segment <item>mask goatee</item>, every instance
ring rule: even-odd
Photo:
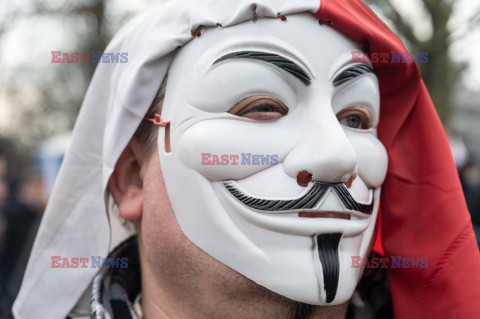
[[[335,298],[339,280],[339,263],[338,250],[339,242],[342,236],[339,232],[332,234],[321,234],[315,236],[316,245],[323,271],[324,287],[326,294],[326,302],[331,303]]]

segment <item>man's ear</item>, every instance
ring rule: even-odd
[[[141,146],[137,139],[132,138],[118,160],[108,183],[109,190],[113,198],[119,209],[119,213],[125,220],[132,221],[137,221],[142,217],[143,207],[143,183],[142,164],[146,163],[145,155]]]

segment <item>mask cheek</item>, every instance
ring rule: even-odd
[[[379,188],[383,183],[386,176],[388,164],[388,156],[385,148],[378,138],[374,134],[362,132],[345,131],[357,155],[358,163],[358,174],[362,180],[366,183],[369,188]]]
[[[175,143],[172,153],[184,166],[197,172],[212,181],[217,181],[233,179],[241,179],[277,164],[281,162],[286,155],[290,138],[286,137],[285,143],[280,143],[282,130],[268,124],[251,122],[242,120],[222,119],[212,119],[199,122],[185,129],[179,137],[174,139]]]

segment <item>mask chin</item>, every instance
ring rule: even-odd
[[[298,210],[282,212],[262,212],[248,207],[226,191],[222,183],[215,183],[215,189],[224,209],[235,225],[248,239],[243,242],[245,250],[241,252],[241,261],[233,266],[227,262],[223,262],[259,284],[275,292],[297,301],[317,305],[333,305],[348,302],[360,277],[361,269],[352,267],[352,256],[366,257],[369,252],[369,246],[373,236],[378,209],[380,189],[375,190],[372,197],[373,203],[372,214],[359,217],[352,214],[351,219],[345,219],[321,217],[298,218]],[[336,193],[330,189],[319,202],[318,206],[323,210],[340,211]],[[259,258],[260,252],[263,259]]]
[[[318,79],[312,79],[311,83],[296,79],[269,62],[250,59],[220,66],[214,65],[216,60],[230,50],[245,51],[271,50],[282,42],[283,48],[280,53],[299,60],[302,68],[315,70],[317,74],[329,74],[328,69],[347,48],[355,49],[357,45],[333,29],[319,26],[317,20],[310,13],[290,16],[287,24],[270,19],[260,19],[256,22],[246,22],[230,28],[206,30],[202,37],[193,41],[179,51],[170,68],[162,116],[162,120],[170,123],[171,152],[165,152],[165,129],[159,129],[158,146],[162,171],[170,201],[181,229],[192,242],[214,258],[262,286],[293,300],[315,305],[334,305],[347,302],[351,298],[362,269],[352,267],[352,256],[366,257],[374,232],[380,194],[380,184],[371,185],[368,172],[361,171],[348,190],[341,180],[349,172],[358,170],[351,159],[363,155],[350,141],[349,135],[354,134],[360,148],[376,147],[376,135],[353,131],[346,135],[334,115],[330,102],[333,94],[327,81],[321,86]],[[335,145],[346,145],[338,160],[315,168],[314,176],[330,176],[341,169],[342,160],[353,167],[338,175],[338,179],[324,180],[316,178],[305,187],[298,185],[296,175],[309,160],[316,144],[305,144],[316,134],[319,127],[328,131]],[[290,107],[288,115],[281,119],[262,123],[229,114],[227,110],[241,98],[256,94],[267,94],[281,100]],[[239,155],[239,164],[202,165],[202,154]],[[321,62],[311,40],[297,37],[309,29],[330,46]],[[275,156],[276,162],[242,165],[241,159],[244,153]],[[326,101],[327,109],[313,108],[309,99]],[[379,151],[380,168],[386,167],[385,154]],[[312,123],[312,114],[319,117],[325,124]],[[349,218],[336,218],[335,213],[347,214]],[[333,145],[329,144],[323,150],[327,153]]]

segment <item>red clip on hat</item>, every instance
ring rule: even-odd
[[[167,125],[167,123],[166,122],[162,122],[161,119],[160,114],[155,114],[155,117],[153,118],[149,118],[145,117],[144,119],[151,122],[155,125],[158,126],[162,126],[166,127]]]

